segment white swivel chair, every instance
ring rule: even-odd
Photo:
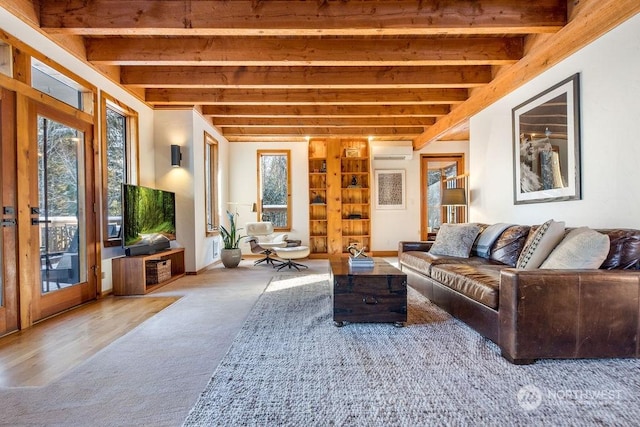
[[[275,248],[286,247],[288,243],[286,240],[288,235],[284,233],[274,233],[272,222],[250,222],[245,224],[245,230],[248,236],[247,239],[251,245],[253,253],[262,253],[264,257],[254,262],[254,266],[263,263],[273,266],[279,265],[283,262],[274,259],[269,255],[274,254]]]

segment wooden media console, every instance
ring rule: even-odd
[[[112,279],[114,295],[143,295],[148,293],[176,280],[185,275],[184,248],[177,248],[149,255],[142,255],[122,257],[113,259],[112,264],[112,271],[113,275]],[[163,261],[164,260],[171,260],[171,274],[169,278],[158,283],[151,284],[147,284],[146,267],[147,262]]]

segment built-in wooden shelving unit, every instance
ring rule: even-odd
[[[365,248],[370,252],[371,240],[370,232],[371,228],[370,219],[370,164],[368,144],[367,140],[355,139],[357,140],[341,140],[342,149],[341,164],[341,218],[342,240],[342,252],[346,252],[349,245],[356,244],[358,248]]]
[[[369,251],[371,242],[370,205],[371,189],[370,165],[368,143],[365,139],[322,139],[309,141],[309,222],[311,255],[319,257],[345,253],[348,246],[355,243],[359,248],[366,247]]]
[[[310,247],[312,254],[327,254],[328,250],[328,243],[327,239],[328,233],[327,198],[327,149],[326,140],[312,140],[309,144],[309,214]]]

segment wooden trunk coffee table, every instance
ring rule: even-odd
[[[403,326],[407,320],[407,275],[381,258],[374,258],[374,267],[350,267],[347,257],[331,257],[330,260],[331,277],[333,285],[333,297],[334,301],[333,318],[335,326],[343,326],[345,322],[388,322],[393,323],[397,326]]]

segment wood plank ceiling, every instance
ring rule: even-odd
[[[477,91],[487,87],[497,75],[522,59],[532,40],[559,32],[568,22],[567,0],[537,0],[531,3],[517,0],[415,1],[320,0],[314,1],[229,0],[223,1],[195,0],[41,0],[35,8],[40,27],[52,37],[69,45],[82,44],[84,58],[111,75],[156,108],[197,107],[231,141],[303,140],[308,136],[372,136],[377,139],[426,141],[424,134]],[[456,120],[449,128],[464,135],[464,121]]]

